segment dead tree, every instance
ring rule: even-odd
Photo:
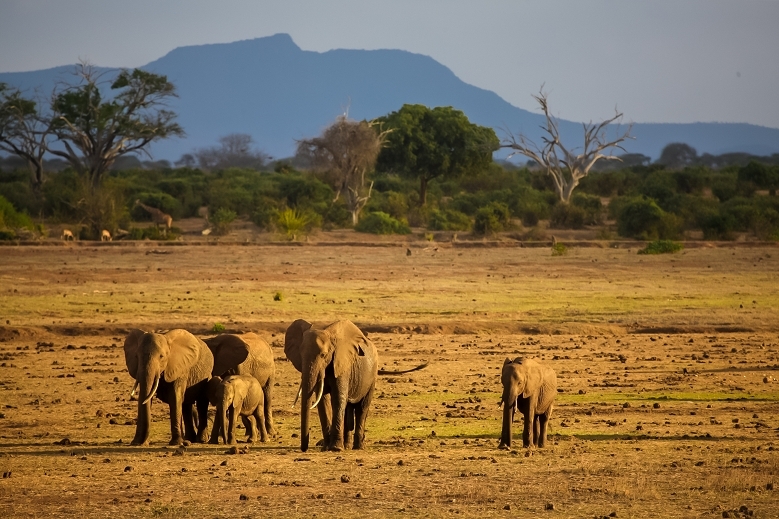
[[[549,112],[547,96],[542,87],[538,95],[532,95],[539,104],[546,118],[546,125],[541,127],[544,132],[542,138],[543,146],[539,146],[522,134],[517,137],[509,132],[501,147],[514,150],[508,157],[518,154],[526,156],[540,165],[552,177],[558,197],[564,203],[569,203],[573,191],[578,185],[582,178],[586,177],[597,160],[622,160],[618,157],[604,151],[612,149],[626,150],[619,144],[630,138],[631,124],[624,133],[618,129],[614,139],[607,138],[608,126],[616,121],[621,121],[623,114],[615,110],[615,116],[597,124],[591,122],[582,124],[584,132],[584,144],[580,154],[578,148],[567,149],[561,141],[558,122]]]
[[[335,202],[343,194],[347,209],[351,212],[353,225],[358,223],[360,213],[370,198],[373,185],[373,181],[366,188],[366,175],[373,170],[387,132],[376,131],[372,122],[349,120],[345,115],[338,117],[332,125],[325,129],[320,137],[298,141],[297,154],[309,160],[314,168],[324,173],[325,180],[332,186],[336,193]]]

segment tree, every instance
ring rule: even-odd
[[[379,154],[378,169],[388,171],[395,171],[408,178],[420,180],[420,206],[425,205],[428,183],[437,178],[455,178],[465,173],[478,173],[486,170],[492,162],[492,153],[501,146],[493,129],[472,124],[463,112],[449,107],[438,107],[431,109],[423,105],[406,104],[399,110],[376,120],[389,130],[386,147]]]
[[[43,159],[48,147],[48,143],[52,136],[52,123],[40,115],[36,101],[25,98],[18,89],[11,88],[0,82],[0,150],[16,155],[25,160],[29,169],[32,187],[35,192],[39,192],[44,180],[44,164]]]
[[[213,170],[225,169],[229,167],[245,168],[259,170],[264,166],[268,156],[261,152],[253,149],[253,139],[249,134],[235,133],[224,136],[219,139],[220,146],[199,149],[194,152],[194,156],[202,169]],[[181,161],[189,160],[187,155],[183,155]]]
[[[374,129],[375,124],[371,122],[350,120],[345,116],[339,116],[334,123],[324,130],[320,137],[298,141],[297,157],[309,160],[313,168],[324,173],[324,177],[336,193],[334,202],[343,194],[346,206],[352,216],[352,225],[357,225],[360,213],[371,197],[373,182],[366,188],[366,175],[374,169],[378,155],[388,132]]]
[[[693,165],[697,160],[697,151],[691,146],[685,143],[670,143],[664,147],[658,160],[657,163],[665,166],[669,169],[681,169],[686,166]]]
[[[51,105],[51,118],[54,135],[64,148],[47,146],[49,152],[68,161],[75,170],[88,178],[93,189],[99,187],[103,176],[111,167],[117,158],[129,153],[148,153],[146,147],[152,142],[174,136],[184,136],[183,129],[175,122],[176,114],[165,108],[167,101],[176,95],[174,86],[166,77],[138,69],[121,71],[110,85],[111,97],[104,99],[101,90],[101,76],[90,65],[82,63],[76,70],[77,81],[53,93]]]
[[[618,129],[616,135],[610,139],[606,136],[609,124],[622,119],[623,114],[617,111],[613,117],[597,124],[583,122],[584,143],[580,153],[576,153],[578,148],[569,149],[561,142],[558,121],[550,114],[546,94],[542,89],[534,98],[539,104],[546,118],[546,125],[541,127],[545,133],[542,137],[543,147],[539,146],[522,134],[517,137],[509,133],[502,146],[514,150],[508,157],[518,154],[526,156],[536,162],[553,180],[556,192],[561,202],[568,204],[573,191],[599,160],[621,160],[618,156],[603,153],[611,148],[626,150],[619,144],[630,137],[631,126],[623,133]]]

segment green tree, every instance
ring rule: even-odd
[[[431,109],[423,105],[406,104],[399,110],[377,120],[388,133],[385,146],[379,155],[377,170],[394,171],[408,178],[418,179],[420,183],[419,204],[423,207],[426,203],[428,183],[437,178],[455,178],[465,173],[476,173],[487,169],[492,162],[492,152],[499,148],[499,140],[492,129],[472,124],[464,113],[451,107],[438,107]]]
[[[138,69],[121,71],[110,85],[111,95],[104,99],[101,89],[101,76],[89,64],[82,64],[77,68],[75,84],[67,84],[64,89],[54,93],[51,106],[51,117],[54,134],[65,150],[48,145],[49,152],[68,161],[75,170],[89,179],[92,188],[98,188],[104,175],[118,158],[129,153],[148,153],[146,148],[150,143],[173,136],[181,136],[185,133],[175,121],[176,114],[165,108],[167,100],[176,96],[174,85],[165,77]]]

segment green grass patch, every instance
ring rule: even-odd
[[[647,244],[645,248],[639,250],[637,254],[666,254],[679,252],[685,247],[680,243],[669,240],[656,240]]]

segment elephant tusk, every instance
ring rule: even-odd
[[[135,398],[136,392],[139,386],[139,382],[136,380],[130,394],[130,400],[134,400]]]
[[[159,381],[160,377],[156,377],[154,385],[150,393],[147,397],[143,402],[142,404],[145,405],[151,401],[157,390],[159,383]]]
[[[317,406],[321,399],[323,395],[324,389],[324,378],[321,378],[319,384],[318,391],[318,395],[315,402],[314,403],[309,409],[313,409]]]
[[[291,407],[293,407],[294,408],[300,398],[302,394],[302,381],[300,385],[295,399]]]

